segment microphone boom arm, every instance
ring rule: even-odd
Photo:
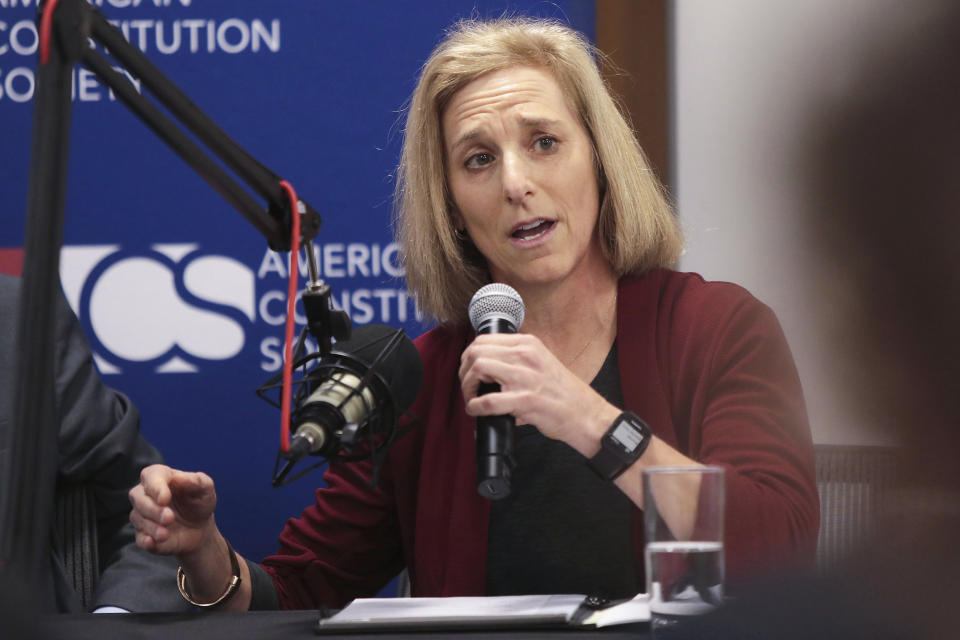
[[[258,162],[222,131],[86,0],[41,0],[38,11],[40,55],[35,76],[34,111],[24,245],[24,255],[14,407],[8,445],[13,454],[0,483],[0,569],[32,600],[41,601],[43,568],[49,552],[46,547],[53,503],[58,419],[55,409],[53,333],[55,328],[54,303],[59,281],[59,256],[62,244],[71,108],[72,67],[80,61],[114,91],[121,101],[264,236],[271,248],[278,251],[290,250],[293,215],[301,214],[301,239],[312,240],[320,230],[320,215],[301,199],[294,208],[286,199],[278,176]],[[136,75],[161,105],[268,204],[266,210],[168,117],[144,97],[89,44],[97,41]],[[335,330],[317,326],[321,336],[336,335]],[[309,249],[307,261],[316,260]]]
[[[53,16],[54,31],[67,51],[78,51],[77,59],[103,81],[132,112],[265,236],[270,247],[278,251],[290,250],[289,205],[280,184],[281,178],[254,158],[223,131],[201,110],[140,51],[126,40],[121,31],[112,25],[93,7],[83,0],[59,0],[64,5]],[[90,39],[101,44],[155,96],[158,103],[163,106],[218,158],[269,204],[267,212],[202,149],[196,144],[152,103],[136,90],[127,77],[112,67],[105,58],[88,45],[87,31]],[[318,234],[321,224],[320,215],[304,201],[304,210],[301,216],[301,237],[310,240]],[[70,4],[79,6],[80,25],[66,23],[60,15]],[[71,39],[81,39],[81,45],[78,49]],[[68,56],[65,62],[71,66],[73,61]]]

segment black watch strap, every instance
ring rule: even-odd
[[[629,411],[623,411],[612,424],[601,439],[601,448],[597,454],[587,462],[598,475],[608,480],[613,480],[621,474],[639,458],[647,448],[652,437],[652,433],[648,425],[636,415]]]

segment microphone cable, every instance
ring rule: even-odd
[[[283,376],[283,381],[281,395],[281,450],[285,453],[289,452],[290,444],[290,433],[289,429],[291,390],[293,363],[293,340],[295,307],[297,288],[298,260],[300,233],[300,219],[297,196],[291,184],[285,180],[281,180],[279,184],[286,192],[290,203],[291,221],[291,245],[289,263],[287,314],[285,328]]]

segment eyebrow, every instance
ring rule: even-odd
[[[531,118],[520,116],[519,123],[524,129],[533,129],[551,127],[560,124],[560,120],[548,118]],[[484,131],[482,127],[476,127],[462,134],[450,147],[451,152],[455,151],[460,147],[478,138],[482,137]]]

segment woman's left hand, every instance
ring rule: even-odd
[[[537,337],[527,334],[490,334],[477,336],[462,354],[459,375],[467,413],[473,416],[512,414],[519,424],[533,424],[547,437],[563,441],[587,457],[592,456],[599,448],[599,438],[620,412],[561,363]],[[477,395],[480,383],[495,382],[502,388],[499,392]]]

